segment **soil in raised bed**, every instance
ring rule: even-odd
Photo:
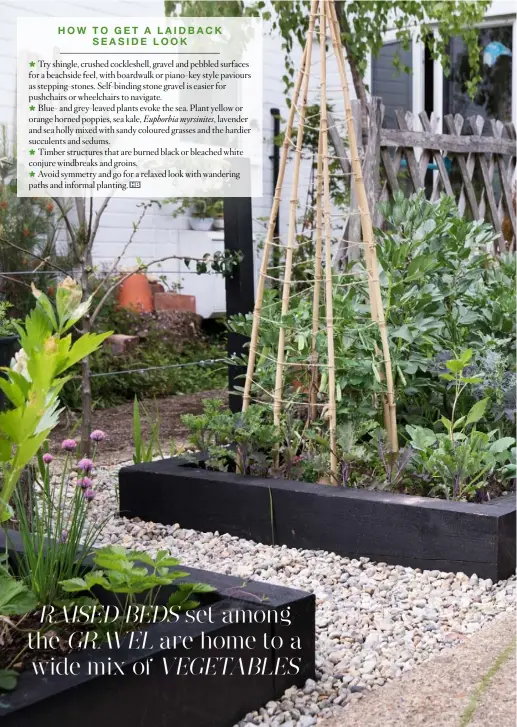
[[[145,620],[134,623],[130,621],[106,621],[96,619],[92,621],[83,617],[78,621],[74,616],[74,606],[70,605],[71,616],[68,622],[64,617],[54,624],[42,619],[43,612],[41,608],[29,614],[12,616],[0,621],[0,669],[12,668],[21,673],[35,663],[61,659],[76,651],[82,651],[85,647],[82,643],[88,632],[95,632],[99,635],[95,643],[102,643],[104,635],[108,632],[122,636],[134,630],[144,630],[153,625],[152,621],[146,622]],[[29,648],[29,632],[38,632],[48,640],[52,635],[58,637],[58,648]],[[209,606],[221,597],[215,592],[196,594],[197,608]],[[74,638],[70,641],[70,637],[75,633]],[[112,600],[108,594],[108,603]]]
[[[84,632],[98,628],[97,624],[81,624],[80,630],[77,623],[69,622],[49,625],[41,621],[41,610],[22,616],[13,616],[0,625],[0,669],[12,668],[19,672],[26,670],[31,664],[63,658],[74,651],[81,649],[78,643],[74,646],[69,644],[70,635],[79,630]],[[59,640],[58,648],[46,648],[33,649],[29,648],[29,636],[28,631],[41,632],[47,639],[55,634]],[[80,639],[73,639],[76,643]]]
[[[107,437],[98,448],[95,460],[98,465],[116,464],[131,461],[134,451],[132,444],[133,436],[133,403],[129,402],[113,407],[93,411],[93,429],[101,429],[106,432]],[[164,456],[168,456],[170,443],[173,438],[178,444],[183,443],[188,430],[181,422],[180,416],[187,413],[198,414],[203,410],[202,400],[213,398],[227,400],[227,392],[216,390],[187,395],[179,395],[156,400],[144,399],[142,405],[152,415],[158,409],[160,424],[160,432],[161,442],[164,448]],[[52,433],[51,442],[51,453],[59,453],[61,441],[73,435],[73,426],[77,427],[79,415],[69,412],[61,418],[60,423]],[[141,411],[143,436],[148,438],[149,428]]]

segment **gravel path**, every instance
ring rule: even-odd
[[[456,649],[448,650],[426,664],[402,676],[384,689],[369,693],[360,703],[342,710],[342,714],[321,722],[321,727],[421,727],[512,727],[516,724],[515,703],[515,617],[508,614],[499,617],[473,639],[468,639]]]
[[[348,559],[323,551],[289,549],[285,546],[268,546],[230,536],[181,529],[179,525],[168,526],[116,517],[116,490],[118,467],[99,468],[95,480],[97,496],[92,505],[92,518],[103,517],[112,512],[113,516],[105,527],[98,544],[121,544],[128,548],[152,551],[165,547],[186,566],[199,567],[230,575],[289,586],[315,593],[317,601],[316,629],[317,637],[317,682],[309,680],[303,689],[291,688],[280,700],[246,716],[238,726],[267,725],[289,727],[310,727],[323,718],[339,714],[342,706],[362,699],[369,691],[392,681],[446,648],[456,645],[500,615],[513,612],[515,608],[515,578],[494,584],[489,580],[434,571],[421,571],[410,568],[371,562],[368,558]]]

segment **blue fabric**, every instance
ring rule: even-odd
[[[488,44],[484,49],[483,54],[483,61],[487,66],[492,67],[500,56],[512,56],[511,50],[498,41],[493,41]]]

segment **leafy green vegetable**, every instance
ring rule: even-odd
[[[10,616],[13,615],[23,615],[32,611],[37,607],[37,600],[33,593],[25,586],[23,582],[0,571],[0,615]]]
[[[180,563],[176,558],[171,557],[166,550],[159,550],[154,558],[150,554],[137,551],[129,551],[119,546],[108,546],[101,549],[96,550],[93,559],[97,569],[88,572],[83,576],[62,581],[61,585],[64,591],[70,593],[91,592],[94,588],[99,587],[115,595],[124,614],[129,607],[137,603],[136,597],[140,594],[146,594],[145,605],[151,607],[155,602],[162,587],[173,585],[176,580],[189,576],[188,572],[172,569]],[[196,593],[206,593],[216,590],[209,585],[184,583],[177,585],[177,589],[169,599],[170,606],[179,611],[197,607],[198,603],[190,597]]]

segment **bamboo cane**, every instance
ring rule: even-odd
[[[252,325],[249,353],[242,405],[242,411],[246,411],[251,400],[251,388],[255,366],[258,338],[264,291],[271,245],[274,236],[276,219],[277,219],[281,197],[281,193],[287,164],[288,154],[296,108],[304,75],[308,68],[306,63],[307,53],[307,47],[305,47],[293,93],[293,98],[287,122],[278,174],[273,201],[265,242],[257,286]]]
[[[318,0],[312,0],[311,11],[307,35],[305,73],[302,84],[301,101],[299,108],[299,117],[293,173],[286,255],[282,296],[281,319],[278,339],[277,360],[273,406],[274,424],[279,426],[282,405],[284,364],[285,360],[285,328],[282,323],[282,318],[288,313],[291,285],[292,265],[296,228],[296,217],[298,201],[298,190],[305,118],[309,83],[314,29],[316,13],[318,6]]]
[[[361,164],[356,136],[345,68],[343,60],[339,25],[333,1],[329,0],[329,28],[340,75],[341,85],[345,103],[345,116],[349,139],[349,145],[352,165],[352,176],[357,194],[357,188],[362,175]],[[371,316],[374,321],[378,321],[377,303],[374,288],[374,275],[371,249],[367,243],[364,247],[364,253],[367,271]],[[337,25],[338,41],[336,40],[334,22],[334,18]],[[363,228],[362,209],[360,203],[359,208],[361,220],[361,225]],[[363,232],[363,241],[367,240]]]
[[[310,396],[310,408],[311,420],[314,421],[317,417],[316,394],[317,388],[314,386],[318,376],[317,357],[317,352],[316,348],[319,325],[319,312],[321,288],[321,278],[322,230],[323,222],[322,217],[323,171],[323,165],[321,145],[321,128],[318,143],[316,198],[316,233],[315,256],[313,301],[312,335],[311,348],[311,360],[312,366]]]
[[[328,383],[329,395],[328,408],[330,451],[330,483],[337,485],[338,481],[338,469],[336,443],[336,429],[337,425],[336,410],[335,356],[334,345],[333,298],[331,239],[330,197],[328,146],[328,128],[327,105],[326,76],[326,9],[323,0],[320,3],[320,59],[321,73],[320,96],[320,126],[321,148],[323,167],[323,192],[325,235],[325,288],[327,339],[328,363]]]
[[[338,43],[336,45],[333,29],[333,12],[335,15],[335,7],[332,3],[329,7],[329,27],[340,74],[343,69],[341,77],[342,85],[342,91],[345,101],[345,114],[349,136],[354,141],[350,141],[350,152],[352,162],[353,182],[357,190],[358,180],[358,172],[362,180],[362,171],[352,112],[348,90],[348,86],[344,64],[340,64],[342,58],[340,34]],[[371,249],[369,245],[364,245],[364,254],[367,272],[371,318],[374,322],[378,322],[377,301],[374,286],[375,275]],[[390,421],[387,401],[384,396],[384,420],[386,431],[390,431]],[[379,378],[384,379],[383,370],[378,370]],[[379,355],[379,349],[375,343],[375,354]],[[335,17],[339,33],[339,26],[336,15]],[[361,215],[361,206],[359,210]]]
[[[339,25],[333,0],[329,0],[329,22],[333,46],[337,61],[344,100],[352,167],[361,217],[361,223],[366,256],[369,281],[370,297],[372,312],[372,317],[378,324],[381,339],[386,383],[387,430],[392,452],[396,453],[398,449],[398,442],[396,420],[396,408],[390,352],[378,273],[376,250],[373,232],[373,228],[364,183],[355,132],[352,120],[350,97],[343,58]]]

